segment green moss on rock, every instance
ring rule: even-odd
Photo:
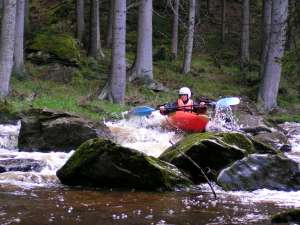
[[[159,158],[162,160],[172,163],[180,169],[192,179],[196,183],[205,182],[198,168],[189,160],[192,159],[198,166],[211,172],[208,176],[212,179],[215,179],[220,170],[249,154],[255,152],[254,146],[248,138],[242,134],[238,133],[201,133],[188,135],[188,136],[178,143],[165,151]]]
[[[153,157],[147,156],[140,152],[132,149],[126,148],[105,139],[98,138],[87,141],[80,146],[74,154],[60,170],[58,170],[57,175],[63,184],[72,185],[79,185],[86,186],[115,188],[132,188],[148,190],[166,189],[169,190],[175,187],[185,186],[189,186],[191,183],[176,167]]]
[[[62,59],[65,59],[74,60],[78,61],[80,57],[80,50],[77,41],[71,35],[65,34],[61,34],[50,32],[44,32],[36,35],[36,36],[33,40],[32,45],[31,43],[30,48],[47,53],[53,54]]]
[[[300,222],[300,209],[290,209],[292,210],[287,210],[289,211],[279,213],[272,216],[272,223],[295,223],[299,224]]]

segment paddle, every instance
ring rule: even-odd
[[[207,103],[209,105],[214,105],[218,106],[223,107],[234,105],[236,105],[240,103],[240,99],[237,97],[227,97],[217,100],[219,101]],[[140,106],[133,108],[130,112],[130,114],[138,116],[146,116],[150,115],[153,111],[159,110],[159,107],[155,108],[153,108],[149,106]],[[178,109],[183,107],[177,107],[173,109]],[[199,106],[201,105],[192,105],[195,107]]]

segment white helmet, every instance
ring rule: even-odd
[[[188,95],[188,98],[192,97],[191,96],[191,92],[189,88],[187,87],[182,87],[181,89],[180,87],[179,94],[180,95]]]

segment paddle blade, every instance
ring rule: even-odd
[[[216,105],[221,106],[225,106],[223,107],[229,106],[236,105],[240,103],[240,99],[237,97],[225,97],[227,98],[223,98],[217,101]]]
[[[151,114],[152,112],[156,110],[157,109],[152,108],[149,106],[140,106],[133,108],[130,112],[130,114],[138,116],[147,116]]]

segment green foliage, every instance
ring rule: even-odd
[[[287,74],[286,75],[286,76],[291,77],[296,76],[300,74],[300,48],[296,48],[292,50],[286,52],[284,57],[283,58],[283,73]]]
[[[29,47],[35,50],[42,51],[42,52],[52,54],[62,59],[65,59],[78,61],[80,58],[80,50],[77,41],[71,35],[51,32],[47,31],[49,32],[43,32],[36,35],[31,44]]]

